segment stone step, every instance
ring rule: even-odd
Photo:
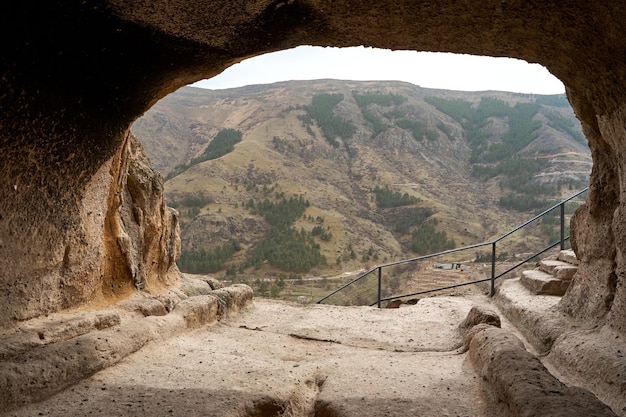
[[[537,295],[550,295],[561,296],[565,294],[570,282],[569,280],[561,280],[548,273],[536,269],[534,270],[528,270],[522,272],[520,279],[524,286]]]
[[[563,280],[571,280],[574,275],[577,271],[577,266],[570,264],[571,263],[556,260],[545,259],[539,262],[538,269],[548,274],[552,275],[556,278]]]
[[[559,252],[557,259],[561,261],[566,262],[573,265],[578,265],[579,261],[576,255],[572,249],[567,249]]]
[[[120,314],[113,310],[97,310],[88,312],[64,313],[58,313],[52,314],[47,317],[37,318],[24,322],[14,329],[0,332],[0,361],[6,360],[11,357],[17,356],[34,348],[62,342],[91,332],[104,330],[120,325],[121,321]]]
[[[115,365],[150,342],[159,342],[189,330],[211,325],[237,313],[252,304],[253,290],[248,285],[237,284],[212,291],[205,279],[200,279],[207,284],[204,288],[197,280],[177,286],[159,294],[171,308],[163,314],[151,315],[146,313],[159,312],[153,306],[152,300],[142,294],[121,305],[116,305],[115,313],[120,312],[118,316],[107,310],[97,310],[91,313],[95,318],[86,317],[79,311],[76,320],[48,329],[36,324],[34,337],[30,331],[24,333],[25,341],[0,337],[0,386],[0,413],[19,407],[31,402],[38,402],[108,367]],[[55,343],[34,345],[32,338],[43,338],[42,344],[49,339]],[[208,289],[208,294],[189,295]],[[138,306],[145,301],[151,302],[147,307]]]

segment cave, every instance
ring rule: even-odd
[[[3,4],[0,104],[0,145],[3,157],[0,173],[0,327],[61,310],[115,302],[139,290],[164,288],[177,281],[176,259],[180,250],[175,213],[166,208],[162,198],[162,186],[146,166],[129,163],[138,150],[129,133],[131,124],[158,100],[184,85],[213,76],[243,59],[264,53],[305,45],[344,47],[361,45],[387,49],[461,53],[515,58],[541,64],[564,83],[568,97],[588,139],[593,161],[588,200],[572,219],[572,245],[582,264],[573,284],[558,306],[562,312],[581,321],[610,326],[614,331],[626,335],[626,205],[626,144],[623,139],[626,132],[626,65],[623,61],[626,39],[621,30],[626,17],[626,3],[518,1],[461,2],[450,0],[427,2],[378,0],[373,2],[318,0],[194,1],[166,1],[38,2],[28,0]]]

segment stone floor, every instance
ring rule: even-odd
[[[404,305],[396,309],[304,305],[260,299],[236,303],[232,314],[224,314],[218,319],[218,303],[223,310],[230,297],[223,297],[219,303],[187,283],[187,293],[194,294],[178,304],[178,314],[155,317],[147,321],[110,320],[110,314],[83,318],[92,329],[86,334],[38,347],[39,331],[33,332],[32,347],[16,357],[9,346],[3,343],[0,384],[7,384],[2,394],[25,392],[24,407],[5,412],[2,416],[235,416],[317,416],[322,417],[423,415],[491,417],[509,415],[543,416],[550,405],[557,409],[549,415],[576,416],[626,416],[626,361],[618,353],[623,342],[607,329],[584,329],[576,327],[554,309],[559,297],[532,295],[516,278],[502,282],[494,300],[480,294],[426,298],[413,305]],[[503,328],[478,329],[473,338],[465,339],[458,327],[474,306],[499,313]],[[84,364],[91,376],[75,377],[79,382],[54,395],[35,396],[38,385],[52,392],[51,382],[62,375],[69,379]],[[94,368],[84,350],[105,351],[107,358],[116,359],[108,367]],[[100,342],[68,349],[87,336]],[[509,363],[506,367],[489,367],[496,356]],[[47,330],[43,340],[67,332]],[[512,370],[528,369],[510,381]],[[10,390],[15,381],[22,381],[20,390]],[[589,390],[614,410],[600,403]],[[559,382],[544,367],[566,383]]]
[[[122,416],[287,416],[389,416],[402,415],[487,416],[477,375],[465,355],[457,352],[462,340],[457,328],[471,307],[487,300],[449,297],[425,299],[412,307],[379,310],[366,307],[307,306],[255,299],[254,305],[240,314],[214,325],[200,328],[162,342],[153,342],[115,366],[102,371],[48,400],[5,414],[11,416],[117,415]]]

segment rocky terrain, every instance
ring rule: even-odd
[[[331,417],[421,415],[491,417],[514,416],[626,416],[626,399],[614,384],[606,384],[618,371],[592,359],[614,354],[609,347],[616,346],[611,333],[596,335],[595,342],[552,309],[561,297],[533,295],[515,279],[504,282],[495,300],[481,295],[449,296],[430,298],[394,309],[308,305],[258,299],[252,303],[240,296],[232,311],[224,316],[202,313],[203,300],[213,298],[209,295],[190,297],[168,317],[163,317],[160,338],[148,342],[141,350],[50,398],[1,414],[6,417],[47,416],[130,416]],[[560,337],[549,356],[534,336],[547,332]],[[584,362],[593,363],[606,371],[607,377],[588,378],[590,371]],[[188,277],[184,286],[200,289],[200,277]],[[128,324],[119,328],[117,339],[129,332]],[[221,293],[218,298],[241,291],[242,287]],[[23,393],[43,397],[42,392],[24,389]],[[578,362],[570,358],[574,352],[584,352]],[[184,317],[188,327],[173,325]],[[541,327],[529,323],[543,321]]]
[[[568,99],[581,123],[594,158],[588,199],[572,220],[573,246],[581,264],[562,300],[551,309],[527,321],[540,325],[544,336],[558,336],[554,345],[568,367],[591,371],[581,380],[593,385],[606,379],[603,362],[622,377],[606,382],[619,393],[611,398],[624,399],[623,344],[618,345],[626,333],[626,238],[625,164],[626,67],[620,57],[626,48],[626,37],[621,36],[626,13],[624,1],[512,2],[484,2],[381,0],[372,2],[284,1],[259,0],[250,2],[154,0],[149,8],[140,2],[107,0],[100,2],[22,2],[3,2],[0,113],[0,146],[4,155],[0,170],[0,310],[0,328],[16,330],[34,320],[79,309],[97,310],[98,304],[107,307],[134,295],[145,296],[127,261],[141,259],[146,269],[165,260],[158,244],[175,239],[166,217],[155,239],[146,239],[142,229],[132,235],[117,227],[147,211],[165,209],[158,198],[152,208],[118,197],[127,191],[124,183],[129,152],[128,132],[132,123],[163,97],[185,85],[216,74],[246,57],[305,44],[325,46],[363,46],[420,51],[442,51],[518,58],[542,64],[564,83]],[[22,372],[8,372],[22,381],[14,389],[38,388],[36,376],[55,385],[45,368],[62,378],[76,376],[61,364],[81,370],[83,364],[98,363],[99,348],[117,340],[106,336],[97,345],[93,339],[84,352],[94,361],[80,362],[72,354],[81,348],[71,339],[60,351],[61,362],[33,361],[29,353],[18,357]],[[164,275],[147,274],[147,283],[175,288],[166,273],[176,268],[158,268]],[[469,351],[489,340],[501,340],[490,332],[471,341]],[[532,358],[520,353],[530,374],[541,369]],[[558,394],[560,385],[547,384],[544,393]],[[502,387],[518,387],[515,380],[500,379]],[[99,326],[115,323],[104,318],[87,322]],[[557,317],[556,333],[545,326]],[[125,343],[111,343],[120,352],[127,350]],[[501,372],[516,369],[498,361]],[[576,413],[583,416],[600,414],[588,409]],[[501,346],[521,347],[513,339]],[[487,367],[482,375],[499,377]],[[42,340],[37,331],[28,340]],[[134,215],[125,219],[119,208]],[[562,332],[564,320],[572,325]],[[600,351],[614,356],[609,361]]]

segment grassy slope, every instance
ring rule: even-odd
[[[394,236],[383,212],[376,209],[372,188],[386,184],[422,199],[420,206],[433,208],[439,221],[438,229],[446,231],[460,246],[487,240],[520,222],[520,214],[494,208],[501,192],[495,179],[485,183],[472,179],[468,162],[470,151],[458,124],[423,101],[422,97],[435,94],[477,102],[481,94],[426,90],[404,83],[318,81],[281,83],[267,87],[253,87],[215,92],[185,88],[154,107],[134,128],[157,167],[167,174],[168,167],[187,162],[200,153],[219,129],[229,127],[242,130],[244,135],[234,152],[221,158],[197,165],[166,183],[166,192],[172,200],[189,193],[205,192],[213,201],[205,206],[194,219],[188,218],[182,207],[183,243],[186,247],[212,246],[234,237],[243,242],[244,249],[250,248],[269,228],[260,217],[251,216],[241,205],[250,198],[263,198],[262,194],[246,190],[246,181],[278,187],[286,195],[302,194],[312,203],[305,215],[324,218],[334,237],[329,243],[320,242],[330,266],[323,270],[313,270],[312,274],[333,275],[367,266],[360,258],[372,246],[382,261],[401,258],[411,254],[402,246],[409,236]],[[433,129],[441,122],[452,131],[453,141],[438,130],[438,140],[416,142],[407,131],[393,127],[375,138],[350,94],[353,89],[364,91],[394,92],[408,98],[401,108]],[[350,158],[345,150],[333,148],[323,139],[318,127],[313,126],[315,137],[310,136],[297,118],[301,110],[283,111],[290,106],[307,105],[315,93],[343,93],[345,99],[335,108],[335,113],[354,122],[358,131],[350,144],[357,154]],[[578,152],[585,169],[589,151],[550,127],[542,127],[540,139],[528,146],[527,152]],[[296,146],[297,152],[281,154],[271,146],[274,135],[290,141],[302,140],[306,146]],[[346,254],[351,244],[358,257],[336,267],[335,259]],[[505,93],[488,93],[513,103],[530,97]],[[316,224],[301,219],[295,226],[309,230]],[[242,251],[235,259],[240,262],[244,255]],[[247,227],[233,227],[247,222]]]

